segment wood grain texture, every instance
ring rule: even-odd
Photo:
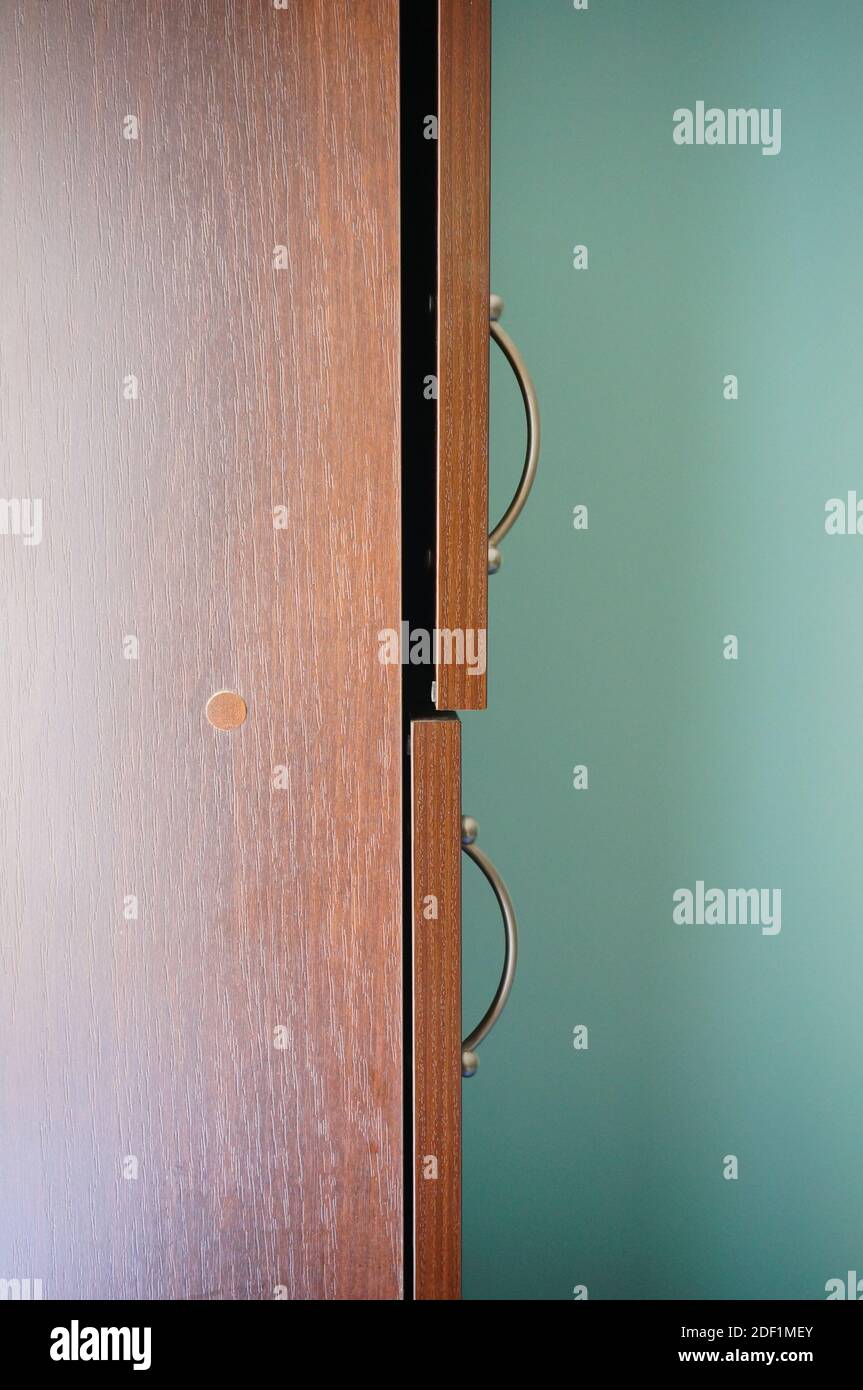
[[[389,1299],[401,1296],[403,1235],[401,773],[400,670],[379,664],[376,632],[399,624],[399,357],[398,15],[392,0],[296,0],[284,11],[267,0],[5,0],[0,9],[0,155],[3,160],[1,330],[2,495],[44,500],[42,544],[0,533],[0,699],[2,706],[0,845],[0,1277],[42,1278],[45,1298],[290,1299]],[[226,688],[249,704],[243,727],[222,733],[205,720],[207,698]],[[127,115],[138,117],[138,139],[122,138]],[[137,400],[123,395],[128,375],[138,378]]]
[[[490,105],[490,0],[440,0],[439,13],[438,418],[437,627],[441,630],[485,630],[487,623],[489,331]],[[446,710],[486,708],[486,675],[473,675],[465,664],[440,664],[437,673],[437,708]]]
[[[461,807],[460,722],[456,719],[418,720],[411,724],[412,823],[413,845],[414,1105],[415,1179],[415,1297],[420,1300],[452,1300],[460,1298],[461,1264]],[[437,1176],[429,1176],[431,1158],[437,1162]],[[430,896],[436,899],[436,917],[431,915]]]

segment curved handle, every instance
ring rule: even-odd
[[[480,1022],[462,1043],[462,1076],[466,1078],[475,1075],[479,1062],[476,1050],[498,1020],[505,1006],[512,988],[517,963],[518,937],[515,910],[507,888],[491,861],[475,843],[480,827],[472,817],[461,817],[461,848],[479,867],[490,884],[502,912],[505,936],[504,962],[499,985],[488,1009]]]
[[[501,349],[512,367],[519,385],[525,407],[527,430],[526,456],[522,474],[516,491],[504,515],[489,535],[488,572],[493,575],[500,567],[502,559],[499,548],[500,543],[516,521],[526,502],[535,479],[539,459],[541,431],[537,396],[530,374],[519,351],[499,322],[504,308],[503,301],[497,294],[490,297],[490,335]]]

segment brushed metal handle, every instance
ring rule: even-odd
[[[527,430],[525,463],[517,489],[502,518],[490,533],[488,545],[488,574],[494,574],[499,570],[502,560],[499,545],[517,519],[526,503],[535,479],[539,460],[541,434],[539,408],[535,387],[522,355],[499,321],[504,311],[503,299],[496,295],[490,295],[490,335],[501,349],[514,371],[521,393],[525,409]]]
[[[477,864],[491,886],[501,910],[505,937],[504,963],[499,984],[489,1007],[477,1026],[462,1042],[462,1076],[467,1079],[476,1073],[479,1063],[476,1050],[502,1014],[513,985],[517,961],[518,945],[517,923],[513,904],[505,884],[489,858],[475,843],[479,832],[478,823],[471,817],[463,816],[461,823],[461,843],[463,852]]]

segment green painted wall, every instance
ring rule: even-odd
[[[863,170],[863,6],[856,0],[592,0],[582,13],[568,0],[494,0],[492,282],[507,304],[505,322],[532,366],[542,405],[544,446],[534,498],[504,547],[504,569],[490,582],[490,709],[464,718],[464,809],[481,821],[481,843],[503,869],[519,909],[523,954],[510,1010],[483,1048],[480,1073],[465,1085],[465,1298],[568,1300],[582,1283],[592,1299],[825,1298],[825,1281],[863,1267],[863,765],[863,536],[827,536],[824,503],[863,486]],[[710,106],[782,108],[782,152],[766,158],[757,147],[675,146],[671,114],[702,99]],[[672,893],[701,879],[710,887],[781,888],[783,929],[672,923]],[[464,863],[465,1027],[484,1010],[500,961],[499,919],[478,871]],[[492,501],[500,513],[519,473],[524,434],[517,388],[495,351],[492,396]],[[575,1051],[571,1037],[576,1024],[589,1026],[589,1050]],[[589,505],[589,530],[573,531],[572,508]],[[589,790],[573,790],[573,765],[588,765]],[[574,244],[588,245],[589,269],[572,269]],[[727,373],[739,376],[739,400],[722,397]],[[739,1157],[739,1179],[723,1178],[724,1155]],[[725,635],[739,637],[739,660],[723,658]]]

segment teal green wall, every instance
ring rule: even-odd
[[[863,1267],[863,766],[863,536],[826,536],[824,502],[863,486],[863,166],[863,6],[856,0],[592,0],[584,13],[565,0],[494,0],[492,285],[506,299],[505,323],[531,363],[542,406],[544,441],[537,487],[490,584],[489,711],[464,717],[464,809],[481,821],[481,843],[503,869],[519,910],[523,950],[513,998],[465,1089],[464,1294],[473,1299],[567,1299],[584,1283],[591,1299],[825,1298],[825,1281]],[[672,142],[672,111],[702,99],[716,107],[782,107],[782,149],[679,147]],[[672,893],[701,879],[710,886],[782,888],[782,930],[672,924]],[[483,1013],[500,960],[499,921],[479,873],[464,863],[465,1027]],[[520,470],[524,432],[518,393],[503,361],[492,361],[492,511],[501,512]],[[572,507],[589,504],[589,531],[572,530]],[[589,270],[572,269],[573,244],[589,246]],[[589,766],[589,791],[572,789],[574,764]],[[739,401],[723,400],[725,374],[739,376]],[[723,659],[724,635],[739,636],[739,661]],[[575,1025],[589,1025],[589,1050],[572,1049]],[[723,1179],[724,1155],[739,1156],[739,1180]]]

